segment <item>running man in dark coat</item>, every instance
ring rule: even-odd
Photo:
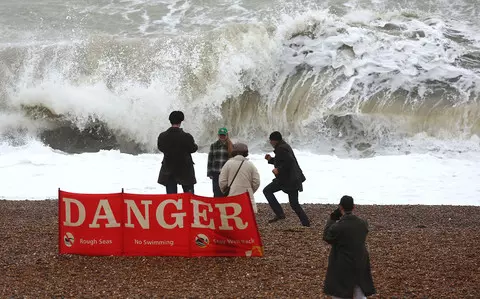
[[[268,185],[264,188],[263,192],[270,206],[275,213],[275,217],[268,222],[271,223],[280,220],[285,219],[285,214],[274,194],[275,192],[282,191],[289,195],[288,196],[290,205],[300,219],[302,225],[306,227],[310,227],[310,222],[306,214],[299,203],[299,192],[303,191],[302,183],[305,181],[305,177],[299,165],[292,149],[282,138],[281,132],[276,131],[271,133],[269,138],[271,144],[274,148],[275,157],[271,157],[268,153],[265,157],[269,164],[273,164],[275,168],[271,171],[275,174],[275,179]]]
[[[375,294],[375,290],[372,277],[369,256],[365,243],[368,232],[368,225],[366,221],[352,214],[354,207],[353,198],[350,196],[343,196],[337,209],[331,213],[324,230],[323,239],[327,242],[332,245],[328,261],[328,267],[324,287],[324,293],[335,298],[362,298]]]
[[[177,193],[177,184],[182,185],[183,191],[186,192],[194,193],[194,184],[196,184],[194,165],[191,154],[197,151],[198,147],[191,134],[185,132],[179,127],[184,119],[184,114],[180,111],[172,111],[169,117],[170,122],[172,126],[168,129],[160,134],[157,141],[158,148],[164,155],[161,169],[159,174],[158,183],[165,186],[167,194],[173,194]]]

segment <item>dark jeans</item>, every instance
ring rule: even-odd
[[[284,211],[273,193],[280,191],[281,189],[279,185],[276,181],[273,181],[262,190],[270,206],[278,218],[279,217],[285,217]],[[299,203],[298,196],[298,190],[291,190],[293,191],[284,192],[288,194],[289,202],[291,207],[295,212],[299,218],[303,226],[310,226],[310,222],[308,217]]]
[[[213,174],[212,177],[212,186],[214,197],[224,197],[224,195],[221,191],[220,187],[219,186],[219,175],[221,174],[217,173],[219,174]]]
[[[166,187],[166,193],[169,194],[176,194],[178,193],[177,184],[174,178],[170,178],[168,182],[165,187]],[[194,185],[182,185],[183,192],[186,193],[194,193]]]

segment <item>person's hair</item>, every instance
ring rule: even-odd
[[[233,145],[232,156],[233,157],[237,155],[241,155],[245,157],[247,157],[249,153],[248,151],[248,147],[246,144],[242,143],[236,143]]]
[[[228,155],[229,159],[230,157],[234,157],[235,156],[233,152],[233,144],[229,137],[228,133],[227,136],[227,140],[226,138],[227,146]]]
[[[342,206],[344,210],[348,212],[353,210],[354,206],[354,201],[352,197],[347,195],[343,195],[341,199],[339,205]]]
[[[247,157],[249,153],[248,151],[232,151],[232,156],[230,157],[234,157],[238,155],[242,155],[243,157]]]
[[[273,141],[280,141],[282,140],[282,136],[280,132],[276,131],[275,131],[270,134],[269,139]]]
[[[169,116],[169,120],[172,125],[177,125],[184,121],[184,115],[182,111],[172,111]]]

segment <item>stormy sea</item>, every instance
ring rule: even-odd
[[[35,199],[56,198],[58,189],[82,193],[111,192],[165,193],[165,188],[156,182],[162,158],[156,147],[157,135],[169,127],[168,116],[173,109],[185,112],[184,129],[192,134],[200,148],[193,156],[197,177],[196,194],[212,196],[211,181],[206,175],[207,153],[219,127],[227,127],[233,140],[248,143],[251,159],[260,171],[263,188],[274,176],[262,156],[273,151],[267,139],[270,132],[278,130],[293,147],[307,179],[299,200],[304,203],[336,203],[343,194],[352,195],[359,204],[417,204],[480,205],[480,5],[476,0],[447,1],[379,0],[254,0],[101,0],[91,1],[69,0],[5,0],[0,14],[0,199]],[[260,189],[255,195],[258,202],[266,202]],[[285,194],[279,194],[280,201],[287,201]]]

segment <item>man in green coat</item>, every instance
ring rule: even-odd
[[[354,215],[353,214],[354,204],[352,196],[343,196],[340,201],[339,207],[331,214],[324,230],[323,239],[327,242],[332,245],[329,257],[326,277],[324,285],[324,293],[335,298],[363,298],[375,294],[375,290],[372,277],[369,256],[365,243],[368,232],[368,225],[366,221]]]

